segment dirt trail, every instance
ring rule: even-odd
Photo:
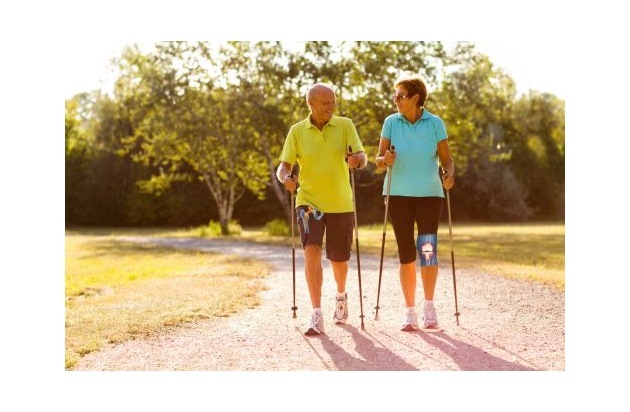
[[[438,316],[443,332],[430,334],[423,332],[408,333],[399,331],[403,313],[403,301],[398,279],[397,259],[385,259],[380,298],[379,322],[374,320],[378,282],[379,257],[361,254],[363,305],[365,331],[361,327],[356,256],[351,257],[347,286],[349,298],[349,322],[345,325],[334,325],[331,320],[334,309],[335,286],[329,263],[324,262],[323,308],[326,324],[326,336],[307,337],[302,334],[311,312],[303,270],[301,250],[296,251],[296,287],[297,319],[293,319],[291,248],[221,240],[195,239],[162,239],[134,237],[124,239],[246,256],[271,262],[275,268],[265,282],[269,289],[261,293],[262,305],[230,317],[213,319],[173,329],[170,333],[108,346],[81,359],[73,370],[180,370],[233,371],[398,370],[444,371],[449,370],[512,370],[563,371],[565,367],[565,297],[563,292],[540,284],[503,278],[469,270],[456,269],[460,326],[455,323],[452,273],[448,254],[442,254],[435,299]],[[416,296],[422,296],[420,282]]]

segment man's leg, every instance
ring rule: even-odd
[[[321,258],[322,252],[321,247],[314,245],[308,245],[304,248],[305,266],[305,275],[313,308],[321,308],[321,301],[323,278],[323,271],[321,263]]]
[[[322,251],[320,246],[314,245],[308,245],[304,248],[305,266],[305,275],[313,309],[312,315],[305,334],[309,336],[318,335],[324,332],[324,328],[323,313],[321,307],[321,301],[323,278],[323,271],[321,263],[321,257]]]
[[[304,268],[306,280],[313,309],[310,321],[307,327],[305,334],[309,336],[324,333],[324,328],[323,315],[321,307],[321,300],[323,280],[323,270],[321,262],[322,252],[322,242],[325,231],[324,224],[313,215],[310,219],[309,214],[304,213],[310,209],[301,205],[298,209],[298,224],[300,231],[301,240],[303,247],[305,264]]]
[[[338,324],[345,324],[348,319],[347,294],[345,290],[347,275],[349,266],[347,261],[336,261],[330,260],[337,287],[336,302],[335,312],[333,317],[333,321]]]
[[[349,266],[348,261],[342,262],[338,262],[330,260],[336,283],[337,287],[337,292],[341,293],[345,292],[346,283]]]
[[[343,324],[347,322],[348,318],[348,297],[346,291],[346,283],[349,267],[349,262],[353,238],[354,218],[353,213],[335,213],[327,215],[326,222],[327,231],[326,250],[326,256],[330,261],[336,285],[335,312],[333,317],[333,321],[338,324]]]

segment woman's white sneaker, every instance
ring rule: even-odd
[[[424,324],[424,329],[435,329],[439,328],[438,323],[437,317],[436,310],[432,302],[425,302],[424,307],[424,318],[423,316]]]
[[[404,331],[418,331],[418,316],[414,308],[410,307],[405,309],[405,318],[401,330]]]

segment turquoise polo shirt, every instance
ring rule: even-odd
[[[385,119],[382,129],[381,136],[391,141],[389,145],[394,145],[397,157],[392,169],[387,172],[392,174],[390,195],[417,197],[445,197],[439,172],[439,158],[437,152],[437,146],[439,142],[447,138],[446,128],[441,118],[424,109],[421,118],[412,124],[400,113],[392,114]],[[383,194],[386,195],[387,175],[383,187]]]
[[[279,160],[291,164],[297,163],[300,168],[298,179],[299,187],[297,191],[296,206],[309,205],[322,212],[329,213],[353,212],[353,204],[348,165],[345,160],[345,154],[350,146],[353,152],[359,152],[364,150],[353,122],[345,117],[333,116],[321,131],[312,124],[309,115],[306,119],[293,125],[288,132]]]

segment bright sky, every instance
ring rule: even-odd
[[[509,41],[490,41],[476,42],[477,50],[489,56],[491,61],[496,65],[504,69],[515,81],[519,92],[526,92],[531,89],[543,92],[550,92],[561,98],[566,99],[568,91],[567,63],[563,58],[564,46],[557,41],[549,40],[542,42],[536,42],[520,40],[513,40]]]
[[[488,55],[494,64],[504,69],[516,82],[519,92],[526,92],[531,89],[545,92],[549,92],[566,99],[567,85],[566,67],[562,59],[562,45],[552,41],[538,42],[512,40],[508,41],[490,41],[476,42],[479,51]],[[68,50],[67,63],[63,88],[66,99],[77,93],[92,90],[112,81],[113,77],[108,68],[110,59],[119,56],[126,45],[132,45],[134,41],[98,39],[94,41],[87,47],[82,48],[80,53]]]

